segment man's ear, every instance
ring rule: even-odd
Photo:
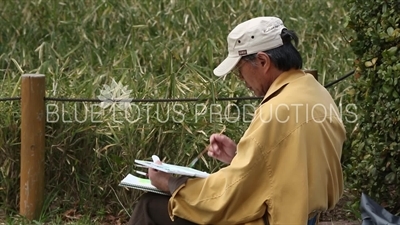
[[[261,66],[262,67],[263,67],[267,70],[268,70],[271,64],[271,61],[269,55],[265,54],[267,53],[262,52],[258,52],[257,54],[257,58]]]

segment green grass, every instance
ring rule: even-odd
[[[301,41],[299,47],[304,59],[304,69],[318,69],[320,82],[326,84],[351,70],[353,56],[345,38],[348,34],[342,31],[346,13],[343,1],[287,1],[240,1],[226,0],[188,1],[184,0],[168,1],[103,1],[97,0],[77,1],[17,1],[5,0],[0,11],[0,51],[1,97],[14,97],[20,94],[20,78],[22,73],[42,73],[46,75],[46,97],[97,98],[104,85],[110,85],[114,79],[132,91],[129,97],[136,99],[201,98],[208,109],[204,115],[196,115],[200,110],[194,102],[176,103],[135,103],[129,118],[139,120],[134,123],[126,122],[124,114],[107,111],[102,115],[97,115],[101,108],[89,103],[71,103],[48,101],[48,110],[52,113],[46,126],[46,202],[40,221],[51,224],[67,219],[64,213],[72,209],[84,218],[73,224],[91,224],[113,215],[123,220],[128,218],[133,203],[140,193],[119,188],[117,183],[133,169],[132,163],[135,158],[146,158],[156,153],[169,162],[187,165],[207,144],[208,136],[226,127],[226,134],[238,141],[249,123],[251,108],[244,114],[228,107],[228,104],[256,106],[256,101],[215,102],[216,97],[252,96],[245,86],[233,76],[218,79],[212,75],[212,70],[226,55],[226,35],[238,23],[256,16],[268,15],[281,17],[288,28],[297,31]],[[19,197],[19,140],[20,106],[17,102],[0,102],[0,169],[0,204],[9,221],[20,221],[17,216]],[[241,120],[233,124],[212,115],[211,107],[213,103],[221,104],[223,109],[230,110],[231,120],[237,117]],[[333,97],[339,102],[344,95],[347,85],[345,81],[329,89]],[[221,166],[215,160],[198,161],[196,168],[214,171]],[[173,115],[178,121],[183,117],[175,111],[185,112],[183,121],[174,122]],[[96,116],[91,117],[86,114],[92,108]],[[144,116],[148,111],[151,116]],[[61,115],[65,116],[63,123]]]

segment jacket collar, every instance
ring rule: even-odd
[[[294,80],[305,75],[305,72],[301,70],[296,70],[292,70],[286,71],[282,73],[277,77],[268,90],[261,103],[262,104],[266,102],[270,99],[275,96],[288,84]]]

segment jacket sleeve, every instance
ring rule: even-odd
[[[268,180],[270,168],[265,164],[268,153],[254,138],[252,132],[263,132],[257,129],[266,129],[262,122],[253,121],[249,128],[244,135],[238,144],[237,149],[237,154],[232,161],[230,165],[212,174],[206,178],[192,178],[187,180],[185,184],[181,185],[172,195],[169,202],[168,208],[172,221],[175,216],[200,224],[232,224],[238,224],[256,220],[263,217],[267,208],[265,202],[269,197],[269,187],[265,185],[258,185],[260,178],[264,183]]]

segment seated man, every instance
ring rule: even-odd
[[[254,118],[237,145],[229,138],[221,134],[213,134],[210,138],[210,144],[208,155],[229,164],[206,178],[173,177],[163,172],[150,169],[149,174],[152,184],[160,189],[171,193],[171,197],[154,194],[145,194],[137,204],[129,222],[130,225],[209,224],[245,224],[258,225],[314,224],[319,214],[335,206],[343,192],[342,168],[340,162],[345,133],[338,109],[329,93],[313,76],[302,71],[302,58],[291,41],[298,42],[298,38],[294,32],[287,29],[279,18],[271,17],[258,17],[240,24],[228,34],[228,56],[214,71],[215,75],[222,76],[236,69],[239,77],[256,95],[264,97],[254,114]]]

